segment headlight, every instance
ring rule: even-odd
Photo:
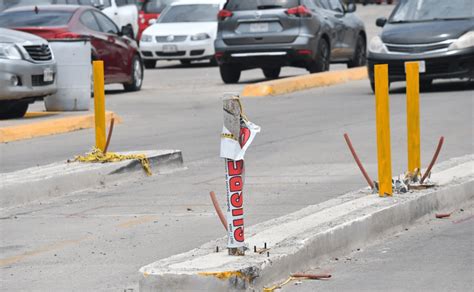
[[[208,39],[210,39],[210,36],[206,33],[201,33],[191,36],[191,40],[194,41],[198,41]]]
[[[141,42],[152,42],[152,36],[150,35],[142,35],[141,40]]]
[[[10,59],[15,60],[21,60],[22,58],[22,56],[20,52],[16,47],[15,45],[8,43],[0,43],[0,58]]]
[[[472,47],[474,47],[474,31],[470,31],[463,35],[455,41],[449,46],[449,50],[458,50],[467,48]]]
[[[373,53],[387,53],[388,51],[385,45],[382,40],[379,36],[375,36],[371,41],[369,45],[369,51]]]

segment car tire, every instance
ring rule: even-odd
[[[264,68],[262,69],[264,76],[268,79],[275,79],[279,78],[281,70],[281,67],[276,67],[278,68]]]
[[[224,83],[229,84],[237,83],[239,81],[241,74],[241,70],[238,68],[234,67],[230,65],[221,65],[220,67],[219,65],[220,73],[221,77]]]
[[[0,113],[0,119],[8,119],[21,118],[25,115],[27,111],[29,106],[29,102],[23,101],[12,101],[10,102],[2,102],[0,105],[1,106]]]
[[[316,59],[311,61],[307,68],[307,70],[311,73],[317,73],[321,72],[328,71],[330,66],[330,48],[328,42],[324,39],[322,38],[319,42],[316,55]]]
[[[143,69],[143,65],[142,61],[138,56],[134,56],[131,63],[132,69],[131,67],[132,82],[130,83],[124,83],[123,86],[125,91],[129,92],[138,91],[141,89],[143,82],[143,75],[144,77]]]
[[[360,35],[358,38],[356,48],[352,60],[347,63],[347,67],[350,68],[360,67],[366,65],[367,59],[366,42],[363,36]]]
[[[144,60],[144,67],[147,69],[154,69],[156,66],[157,61],[155,60]]]
[[[180,60],[180,63],[183,65],[189,66],[191,63],[191,61],[189,60]]]

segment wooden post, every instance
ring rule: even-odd
[[[406,68],[406,81],[407,85],[406,89],[407,101],[406,99],[407,109],[407,126],[408,160],[408,171],[413,172],[421,169],[420,130],[420,110],[419,81],[419,62],[408,62],[405,64]]]
[[[94,87],[94,101],[95,123],[95,134],[96,148],[100,149],[103,153],[105,151],[106,141],[106,129],[105,106],[105,100],[104,77],[104,65],[103,61],[93,61]]]

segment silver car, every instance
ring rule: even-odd
[[[56,63],[54,59],[53,54],[47,41],[35,35],[8,29],[0,28],[0,119],[23,117],[27,111],[29,103],[55,93],[57,91],[56,82]]]

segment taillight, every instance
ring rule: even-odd
[[[299,55],[312,55],[312,51],[311,50],[307,50],[303,49],[302,50],[298,50],[297,53]]]
[[[294,7],[289,9],[285,11],[286,13],[286,14],[295,16],[300,17],[309,17],[312,15],[310,10],[305,6],[303,5],[299,5],[301,6]]]
[[[55,38],[60,39],[79,39],[86,38],[86,36],[70,32],[63,32],[55,35]]]
[[[215,55],[216,60],[217,59],[221,59],[224,55],[224,53],[222,52],[216,52]]]
[[[220,10],[218,14],[218,20],[221,21],[222,21],[228,18],[233,16],[233,13],[231,11],[223,9],[224,10]]]

